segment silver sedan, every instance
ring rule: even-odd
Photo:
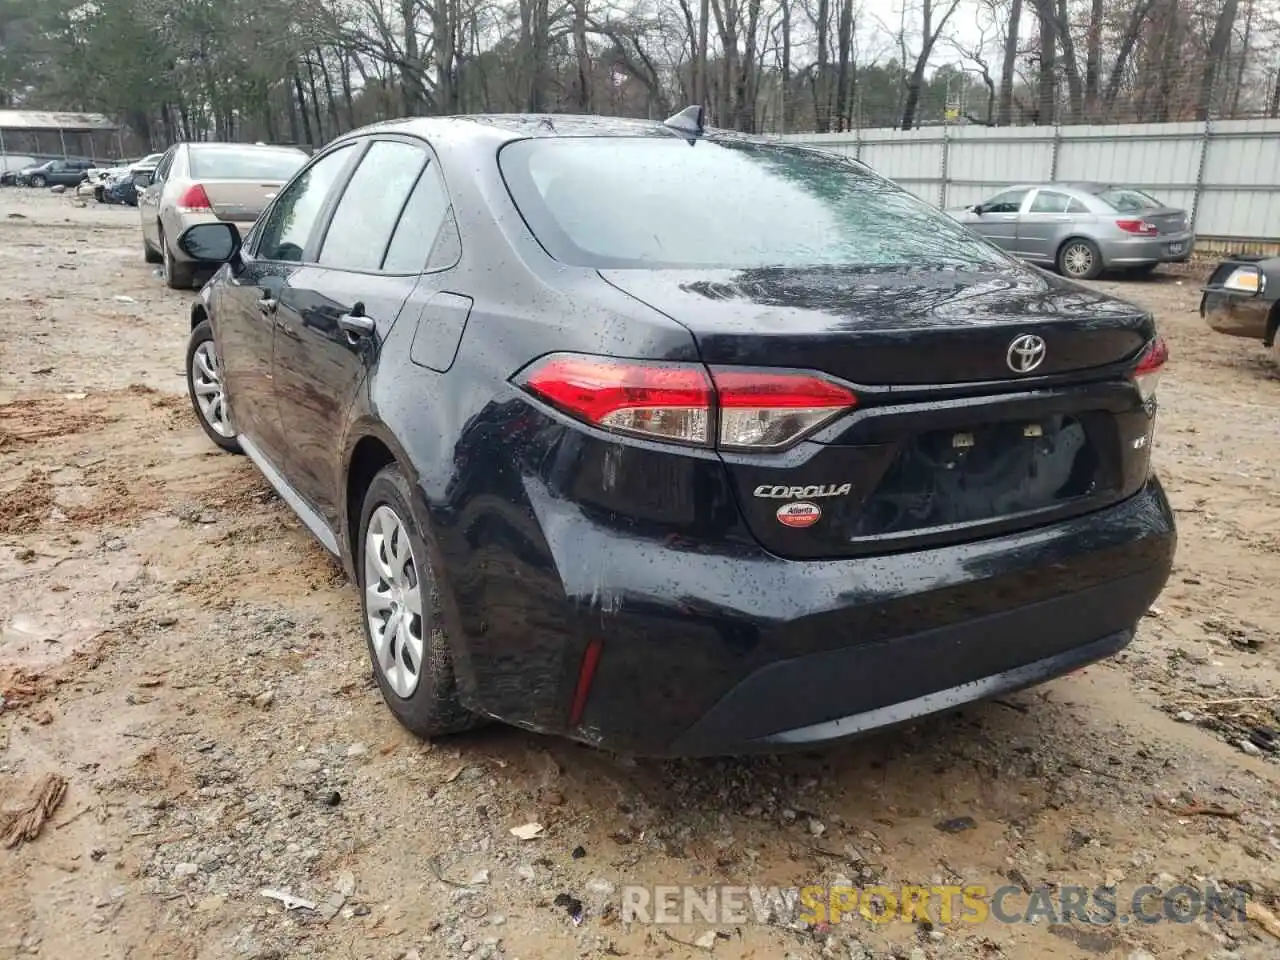
[[[1187,261],[1196,241],[1185,210],[1165,206],[1162,202],[1137,188],[1093,183],[1053,183],[1040,185],[1017,185],[973,206],[950,212],[955,219],[1021,259],[1051,267],[1072,279],[1092,279],[1108,268],[1146,274],[1162,263]]]

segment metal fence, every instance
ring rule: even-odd
[[[1169,204],[1189,210],[1202,249],[1265,250],[1280,246],[1280,119],[1255,119],[1181,123],[1028,127],[942,126],[912,130],[870,129],[837,134],[794,134],[786,137],[859,159],[922,198],[945,209],[977,203],[1012,184],[1058,180],[1121,183],[1142,188]]]

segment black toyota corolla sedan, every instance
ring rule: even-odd
[[[193,304],[188,366],[192,403],[214,443],[244,452],[358,585],[371,660],[386,703],[407,728],[430,737],[488,718],[641,755],[727,754],[820,744],[1040,682],[1121,651],[1169,575],[1176,538],[1170,507],[1150,468],[1157,382],[1168,354],[1148,312],[1021,264],[857,162],[808,149],[704,129],[694,108],[661,123],[560,116],[421,118],[362,129],[335,140],[302,169],[243,238],[232,223],[198,224],[179,240],[186,253],[218,270]]]

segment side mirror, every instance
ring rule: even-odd
[[[134,175],[134,184],[139,189],[144,189],[153,183],[152,174],[139,172]]]
[[[198,262],[209,264],[220,264],[229,262],[237,256],[242,246],[242,239],[238,229],[234,224],[223,222],[198,224],[187,229],[177,240],[178,249]]]
[[[979,216],[983,215],[984,210],[982,204],[978,203],[979,204],[974,204],[971,208],[971,212]]]

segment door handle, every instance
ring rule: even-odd
[[[373,319],[365,315],[361,304],[357,304],[350,313],[341,314],[338,318],[338,324],[346,334],[349,343],[355,345],[359,340],[372,336],[376,329],[376,325]]]

